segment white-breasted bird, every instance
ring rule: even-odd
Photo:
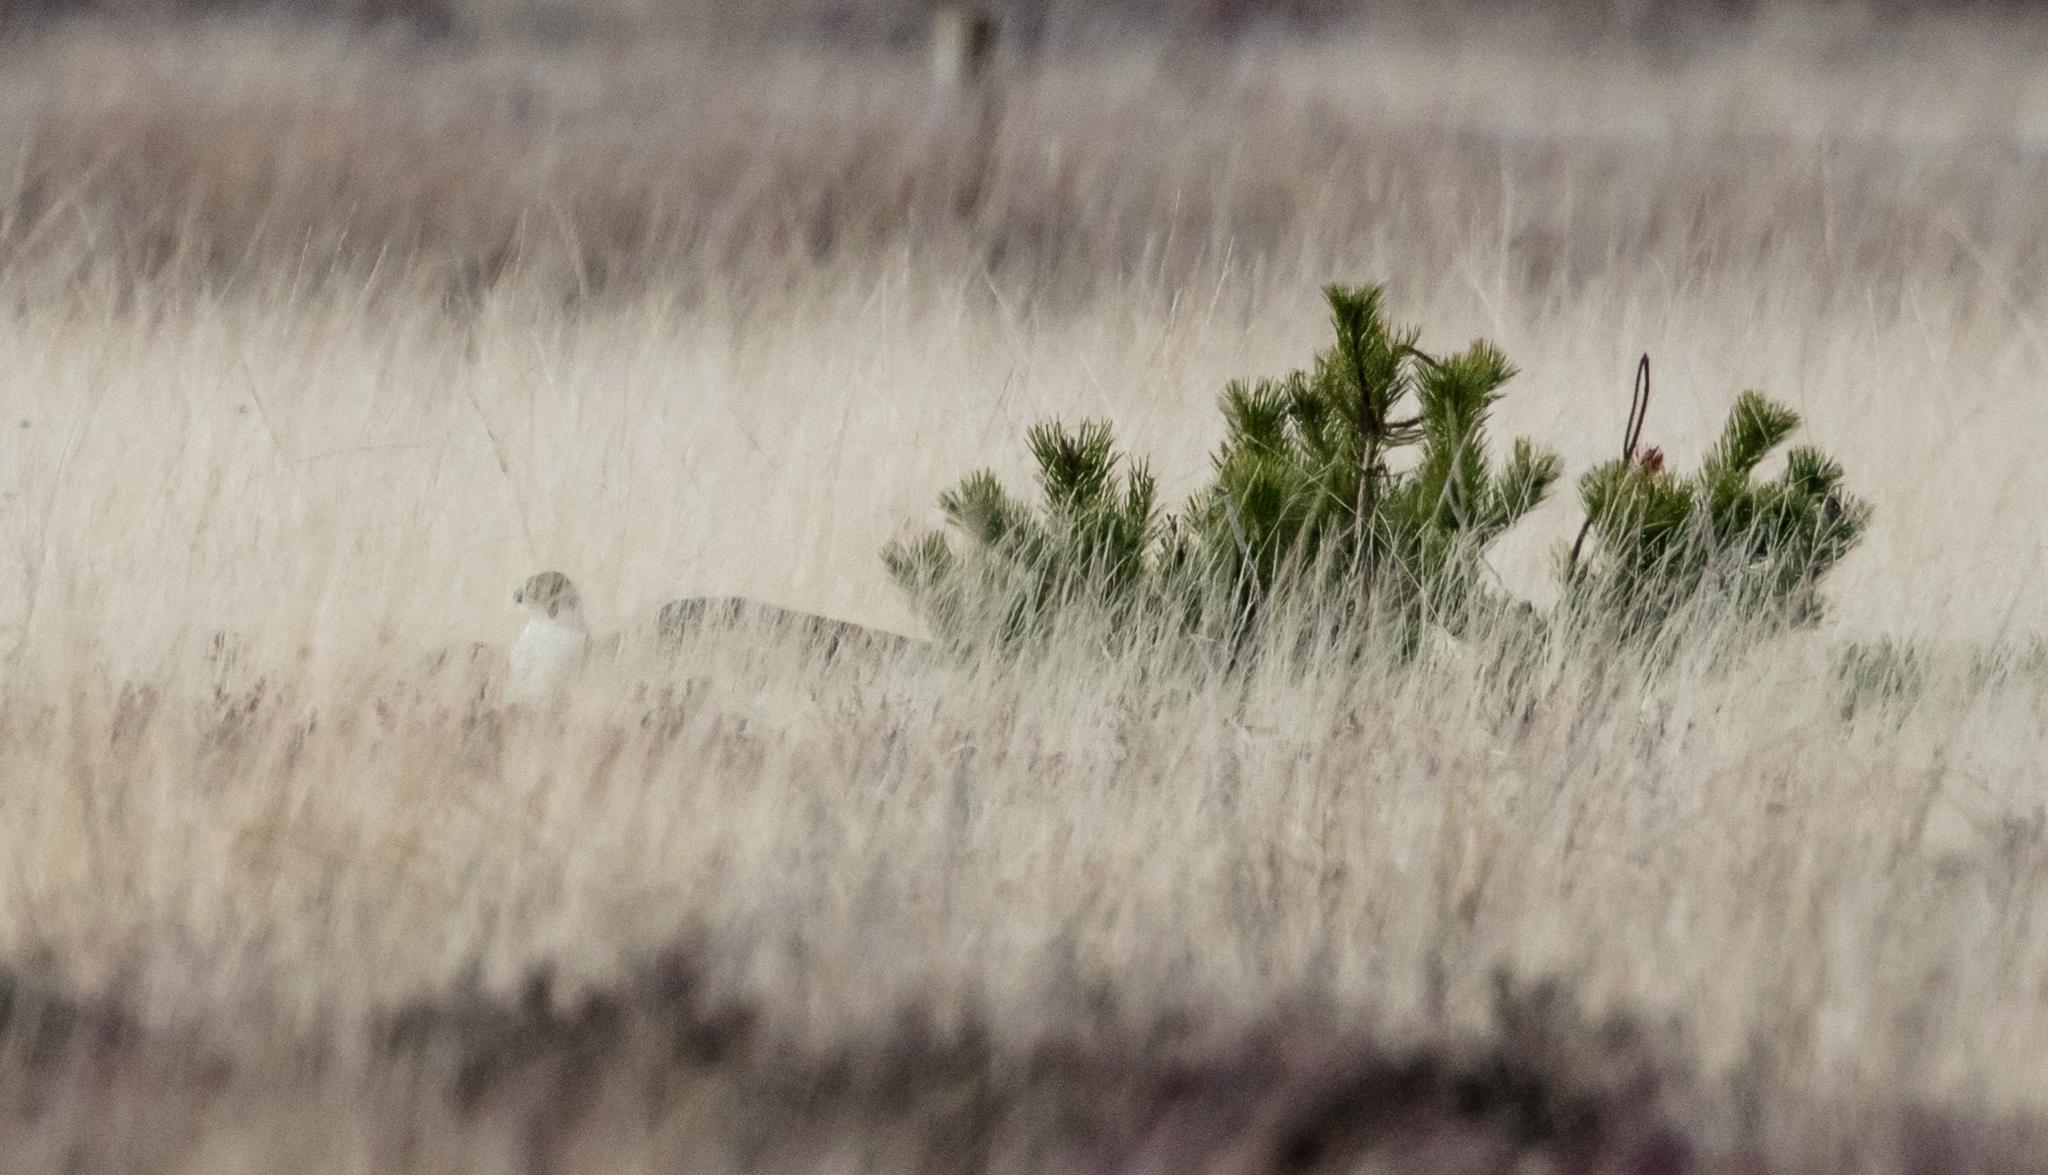
[[[517,704],[539,704],[555,697],[584,656],[589,639],[577,590],[564,573],[548,570],[529,577],[514,594],[514,603],[522,605],[529,618],[508,654],[505,700]]]

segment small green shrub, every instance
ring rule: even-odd
[[[1011,493],[990,470],[975,471],[940,497],[941,513],[967,547],[958,554],[942,531],[885,548],[884,560],[896,582],[911,595],[938,637],[958,644],[992,639],[1005,644],[1046,633],[1057,619],[1086,604],[1116,620],[1129,620],[1140,601],[1156,612],[1170,525],[1158,511],[1156,481],[1142,463],[1129,462],[1116,448],[1109,424],[1090,421],[1071,432],[1055,422],[1032,428],[1028,440],[1038,467],[1039,503],[1034,507]]]
[[[963,547],[938,532],[886,549],[886,565],[940,634],[956,641],[991,635],[1005,642],[1047,630],[1083,602],[1106,611],[1111,634],[1152,630],[1136,620],[1165,618],[1179,630],[1234,644],[1283,614],[1338,632],[1367,610],[1412,638],[1427,622],[1458,628],[1483,596],[1480,561],[1487,546],[1542,500],[1561,473],[1560,460],[1521,440],[1498,466],[1487,455],[1486,419],[1513,370],[1496,347],[1479,341],[1457,356],[1435,357],[1416,347],[1416,334],[1387,324],[1379,287],[1327,289],[1336,340],[1306,372],[1227,387],[1221,400],[1227,435],[1212,461],[1213,477],[1178,513],[1161,513],[1153,475],[1120,452],[1106,423],[1042,424],[1029,433],[1041,500],[1027,505],[988,471],[974,472],[940,498],[941,511]]]
[[[1797,413],[1750,390],[1739,397],[1717,442],[1689,478],[1665,469],[1658,450],[1600,465],[1582,476],[1578,489],[1593,542],[1590,559],[1566,563],[1565,604],[1626,639],[1658,634],[1681,614],[1729,608],[1740,621],[1767,629],[1810,626],[1822,616],[1819,580],[1861,539],[1871,513],[1868,505],[1844,491],[1842,467],[1814,447],[1791,448],[1780,476],[1758,481],[1755,470],[1801,423]]]
[[[1498,462],[1489,453],[1488,419],[1515,369],[1485,340],[1443,357],[1419,349],[1417,332],[1388,325],[1380,287],[1326,289],[1335,341],[1305,371],[1225,387],[1220,402],[1226,434],[1211,463],[1211,478],[1176,512],[1163,511],[1150,469],[1121,451],[1107,422],[1041,423],[1028,434],[1039,487],[1034,501],[1010,491],[991,470],[975,471],[939,498],[947,528],[884,549],[886,566],[941,638],[957,645],[1016,645],[1083,622],[1107,645],[1162,638],[1210,643],[1235,653],[1250,637],[1328,643],[1379,634],[1378,647],[1411,654],[1432,626],[1455,634],[1510,605],[1486,586],[1485,551],[1545,498],[1563,472],[1557,456],[1519,438]],[[1817,582],[1860,538],[1870,510],[1842,490],[1842,469],[1813,448],[1792,449],[1782,476],[1758,482],[1756,468],[1796,428],[1798,416],[1752,392],[1742,394],[1720,441],[1691,478],[1664,471],[1655,451],[1598,466],[1579,482],[1592,548],[1565,561],[1562,609],[1623,640],[1657,635],[1688,608],[1719,600],[1775,625],[1811,623],[1821,613]]]
[[[1497,348],[1481,340],[1453,357],[1434,357],[1417,348],[1415,331],[1390,329],[1382,311],[1382,291],[1328,289],[1336,342],[1307,372],[1226,387],[1222,400],[1227,436],[1213,460],[1214,480],[1191,500],[1180,519],[1186,560],[1202,584],[1255,626],[1280,598],[1296,596],[1320,622],[1342,626],[1362,612],[1396,625],[1406,644],[1429,622],[1459,631],[1486,596],[1482,558],[1488,546],[1542,500],[1562,473],[1560,459],[1520,439],[1498,465],[1488,456],[1486,422],[1514,370]]]

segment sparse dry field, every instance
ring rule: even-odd
[[[1563,54],[1502,32],[1433,46],[1387,33],[1179,58],[1134,45],[1015,72],[985,156],[925,89],[914,57],[657,42],[438,47],[233,25],[145,30],[80,26],[0,50],[0,1167],[28,1171],[1158,1170],[1899,1170],[2036,1169],[2048,1113],[2048,702],[2040,673],[1972,680],[1970,648],[2015,650],[2048,622],[2041,512],[2048,507],[2048,97],[2033,27],[1951,25],[1875,42],[1789,27],[1692,57]],[[1616,446],[1635,354],[1658,364],[1650,439],[1688,465],[1742,386],[1792,402],[1878,510],[1875,532],[1834,581],[1831,625],[1712,672],[1655,679],[1600,658],[1559,658],[1515,706],[1476,654],[1401,673],[1309,664],[1238,680],[1190,680],[1075,655],[1028,667],[806,657],[787,641],[734,631],[663,659],[645,647],[653,610],[683,592],[736,592],[910,631],[875,554],[971,464],[1021,472],[1021,428],[1047,415],[1107,415],[1183,491],[1213,445],[1222,381],[1299,365],[1322,340],[1317,285],[1377,279],[1434,344],[1493,337],[1521,368],[1500,419],[1586,467]],[[490,702],[514,584],[543,565],[574,575],[594,625],[627,641],[555,714],[508,713]],[[1917,704],[1846,714],[1831,662],[1845,641],[1887,633],[1930,642],[1935,670]],[[1501,552],[1502,581],[1541,599],[1549,551],[1577,522],[1567,494]]]

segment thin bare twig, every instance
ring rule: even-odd
[[[1625,427],[1622,459],[1625,466],[1634,462],[1647,416],[1651,392],[1651,374],[1650,357],[1645,353],[1640,358],[1636,374],[1630,413]],[[1595,520],[1589,512],[1571,548],[1567,572],[1567,584],[1576,582],[1582,549]]]

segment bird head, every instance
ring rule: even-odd
[[[513,601],[551,619],[562,619],[580,614],[580,598],[576,588],[566,575],[557,571],[545,571],[529,577],[515,592]]]

